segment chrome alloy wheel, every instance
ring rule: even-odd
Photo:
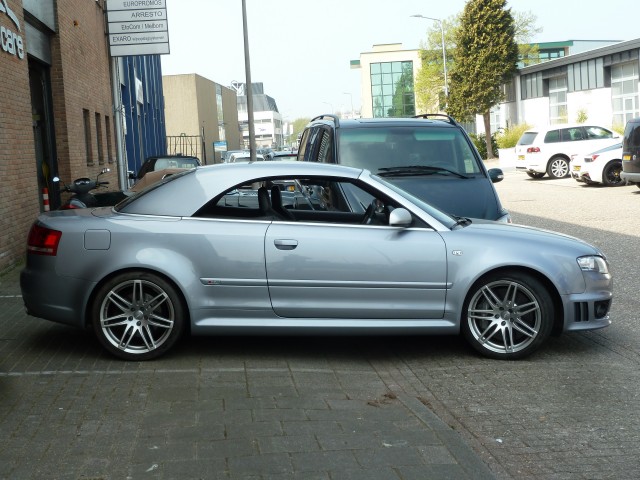
[[[569,175],[569,164],[567,160],[561,157],[555,157],[551,159],[549,167],[549,175],[554,178],[558,179],[559,178],[563,178]]]
[[[129,354],[144,354],[156,350],[166,342],[171,336],[176,318],[176,314],[173,302],[167,292],[161,287],[155,283],[147,280],[130,279],[114,285],[105,295],[99,307],[99,325],[104,339],[115,348]]]
[[[530,346],[536,339],[540,333],[543,322],[542,309],[535,295],[523,285],[514,281],[504,279],[485,284],[476,292],[469,302],[467,312],[467,320],[470,333],[482,348],[498,354],[511,354],[519,352]]]

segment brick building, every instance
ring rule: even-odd
[[[94,177],[103,167],[112,170],[104,178],[117,188],[118,183],[108,47],[105,34],[104,0],[1,0],[0,5],[0,178],[2,182],[0,201],[0,272],[24,257],[26,235],[32,222],[43,208],[43,189],[48,188],[52,209],[60,204],[61,194],[51,178],[58,176],[66,182],[79,177]]]

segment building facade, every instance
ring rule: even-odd
[[[105,179],[117,184],[116,164],[109,62],[102,1],[70,0],[7,0],[1,2],[0,17],[0,175],[4,182],[0,199],[0,271],[20,261],[24,256],[27,232],[38,213],[46,208],[44,192],[48,192],[50,208],[58,207],[62,199],[58,185],[51,181],[56,175],[66,182],[81,176],[94,177],[103,167],[112,169]]]
[[[582,118],[591,123],[621,130],[630,118],[640,116],[639,82],[640,78],[640,38],[573,54],[520,69],[510,84],[505,87],[505,101],[493,109],[492,130],[518,124],[540,126],[577,121]]]
[[[270,148],[280,150],[285,144],[285,129],[283,125],[283,120],[274,98],[264,93],[264,88],[263,83],[252,83],[252,95],[254,117],[255,141],[257,148]],[[237,102],[238,118],[243,138],[243,148],[249,148],[249,133],[248,114],[246,90],[246,84],[238,82],[234,82],[232,88],[236,91],[237,97]]]
[[[139,55],[135,56],[118,57],[116,66],[117,74],[120,84],[120,98],[124,132],[124,143],[126,159],[126,170],[137,172],[146,158],[150,156],[163,155],[167,153],[164,101],[160,55]]]
[[[178,153],[197,156],[203,164],[220,163],[223,151],[240,149],[242,145],[236,106],[236,96],[234,91],[197,74],[185,74],[181,75],[167,75],[162,77],[165,100],[165,117],[169,154]]]
[[[373,46],[372,51],[361,53],[359,60],[351,61],[351,68],[361,68],[361,116],[365,118],[380,117],[408,117],[416,115],[416,105],[414,80],[421,66],[420,50],[406,50],[402,48],[402,44],[381,44]]]

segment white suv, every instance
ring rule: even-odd
[[[572,154],[586,154],[620,141],[619,135],[605,128],[599,126],[575,125],[555,125],[537,129],[532,129],[523,133],[516,146],[517,161],[516,168],[524,171],[532,178],[541,178],[546,174],[553,178],[561,178],[566,177],[570,174],[569,165]]]

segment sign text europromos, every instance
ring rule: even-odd
[[[145,55],[154,54],[169,54],[169,40],[166,7],[166,0],[107,0],[107,17],[110,52],[111,56]]]

